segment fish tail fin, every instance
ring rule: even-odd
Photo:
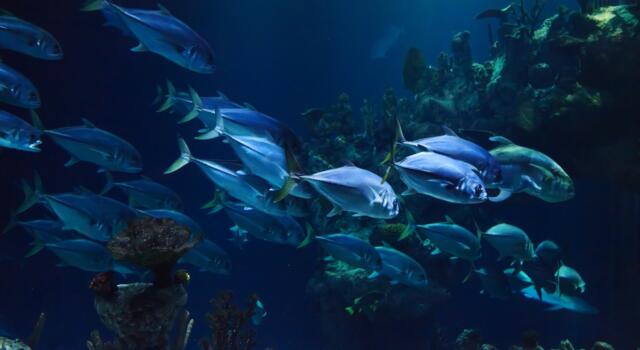
[[[223,135],[224,125],[224,119],[222,115],[218,106],[216,106],[214,110],[212,117],[207,113],[207,118],[213,117],[215,125],[213,129],[204,129],[201,134],[195,137],[195,139],[200,140],[209,140],[217,138]]]
[[[180,169],[192,161],[192,156],[187,144],[183,138],[178,138],[178,142],[180,153],[179,157],[163,174],[169,174],[174,172]]]
[[[79,10],[86,12],[100,11],[101,10],[107,5],[107,1],[103,0],[90,0],[86,1],[82,8]]]
[[[32,121],[32,125],[39,130],[41,130],[41,131],[45,129],[40,117],[39,117],[38,113],[34,110],[30,110],[30,113]]]
[[[113,176],[110,172],[106,171],[105,172],[105,178],[106,182],[105,185],[99,194],[102,195],[103,195],[109,192],[113,189],[114,185],[114,181]]]
[[[399,120],[396,117],[396,127],[395,134],[392,146],[390,151],[381,163],[380,165],[389,164],[382,179],[382,183],[386,182],[388,178],[395,163],[395,158],[397,147],[398,142],[404,142],[404,136],[402,132]]]
[[[155,99],[153,103],[154,105],[159,103],[164,97],[164,101],[156,111],[157,112],[163,112],[170,109],[175,105],[176,101],[176,95],[177,93],[175,87],[171,81],[167,80],[166,84],[167,88],[166,93],[159,85],[157,88],[158,94]]]
[[[9,221],[4,229],[3,228],[2,234],[5,234],[10,231],[17,226],[18,220],[17,222],[17,217],[16,213],[11,212]]]
[[[36,239],[33,244],[32,248],[24,255],[24,258],[29,258],[36,255],[37,254],[45,247],[44,243],[40,240],[38,240]]]
[[[307,234],[305,238],[297,247],[299,249],[304,247],[310,244],[313,240],[315,236],[315,233],[312,226],[307,222],[305,225],[306,232]]]
[[[274,198],[274,203],[280,202],[289,195],[289,194],[297,185],[295,172],[299,170],[300,168],[299,164],[296,159],[295,156],[289,147],[285,146],[285,154],[287,170],[288,176],[285,182],[281,188],[275,193]]]
[[[481,238],[484,233],[481,229],[474,217],[473,221],[478,239],[482,239]]]
[[[404,210],[406,211],[406,215],[407,223],[404,230],[402,232],[397,240],[398,241],[404,240],[406,238],[412,235],[415,230],[416,224],[415,226],[415,221],[413,216],[409,210]]]
[[[43,191],[42,187],[42,182],[41,178],[37,172],[36,172],[34,176],[34,185],[32,188],[27,181],[22,180],[22,188],[24,195],[24,199],[22,203],[15,212],[14,216],[25,212],[35,205],[38,201]]]
[[[213,199],[206,203],[200,208],[203,209],[209,209],[211,210],[207,213],[209,214],[213,214],[219,211],[224,208],[225,198],[225,193],[218,189],[216,189]]]
[[[475,264],[472,260],[469,265],[469,270],[467,274],[463,280],[462,283],[466,283],[470,278],[475,270]]]
[[[180,120],[177,123],[181,124],[188,122],[196,118],[199,114],[203,104],[201,97],[198,94],[191,86],[188,86],[190,98],[191,96],[192,107],[191,111]]]

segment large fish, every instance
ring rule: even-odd
[[[559,268],[562,263],[562,252],[560,247],[554,242],[549,240],[545,240],[538,244],[535,250],[535,255],[546,265],[553,269]]]
[[[86,271],[97,272],[109,271],[112,269],[113,261],[112,257],[109,251],[102,245],[92,241],[84,239],[73,239],[45,245],[45,247],[55,254],[66,265]]]
[[[440,251],[461,259],[473,262],[481,257],[481,247],[479,237],[463,227],[454,223],[448,216],[446,222],[421,225],[417,225],[424,237],[428,239],[428,243],[433,245]]]
[[[57,40],[47,31],[35,25],[18,18],[8,12],[0,10],[0,49],[8,49],[34,57],[47,60],[59,60],[63,58],[63,52],[61,47]]]
[[[226,135],[226,138],[234,151],[245,167],[253,174],[262,178],[270,184],[277,191],[287,184],[289,177],[287,162],[284,148],[266,138],[254,136],[238,136]],[[306,199],[312,198],[311,189],[307,187],[305,182],[294,184],[292,189],[288,192],[293,196]]]
[[[36,254],[42,250],[46,244],[53,244],[67,239],[71,239],[73,235],[68,231],[63,231],[63,225],[60,221],[41,219],[42,220],[20,221],[16,224],[26,230],[33,238],[32,249],[24,257],[30,257]]]
[[[181,258],[179,262],[192,265],[198,267],[202,271],[206,271],[218,274],[222,274],[226,275],[230,274],[232,266],[229,256],[224,250],[214,243],[208,240],[204,240],[200,243]]]
[[[525,147],[517,145],[507,138],[500,136],[495,136],[490,138],[490,140],[501,145],[491,150],[490,153],[502,164],[534,165],[551,171],[553,174],[565,177],[569,177],[568,175],[561,166],[548,156],[538,151]]]
[[[487,200],[487,193],[484,183],[479,176],[476,168],[469,164],[434,152],[422,152],[409,156],[398,162],[394,162],[394,168],[398,170],[401,179],[409,189],[405,194],[410,194],[415,192],[453,203],[468,204],[481,203]]]
[[[247,175],[240,171],[234,171],[216,162],[208,160],[204,160],[193,157],[186,143],[183,139],[179,139],[178,142],[181,155],[164,173],[167,174],[174,172],[192,162],[196,164],[205,175],[217,186],[230,196],[254,208],[270,214],[283,216],[287,214],[287,209],[282,202],[274,203],[270,195],[269,186],[265,181],[260,178],[253,175]]]
[[[511,257],[521,264],[524,261],[529,261],[533,259],[535,255],[534,250],[534,245],[525,232],[521,229],[515,226],[506,223],[502,223],[489,228],[486,232],[482,233],[482,238],[488,241],[499,253],[499,260],[507,257]]]
[[[142,171],[142,157],[135,147],[125,140],[105,130],[99,129],[85,118],[83,126],[67,127],[43,131],[49,136],[61,147],[72,156],[65,166],[71,166],[81,161],[92,163],[100,167],[100,171],[112,171],[128,173],[138,173]]]
[[[40,107],[41,103],[39,92],[33,83],[23,75],[7,65],[0,63],[0,102],[10,104],[18,107],[30,109],[36,109]]]
[[[563,265],[556,271],[555,276],[558,282],[558,288],[557,293],[569,295],[576,295],[583,294],[586,288],[586,284],[579,273],[574,269],[565,265]]]
[[[578,297],[566,295],[559,295],[556,293],[549,293],[543,290],[541,293],[542,297],[540,298],[537,292],[533,286],[531,286],[521,290],[521,294],[526,298],[536,300],[551,305],[546,311],[552,311],[564,309],[578,313],[595,315],[599,313],[598,309],[588,303],[584,300]]]
[[[10,113],[0,110],[0,147],[4,147],[19,150],[31,152],[39,152],[40,150],[39,145],[42,144],[41,137],[42,131],[28,123],[22,119]]]
[[[353,212],[355,216],[365,216],[382,219],[390,219],[396,217],[399,212],[399,201],[393,189],[388,182],[383,181],[381,177],[367,170],[356,167],[349,165],[320,172],[310,175],[299,176],[301,180],[310,183],[312,187],[331,202],[334,206],[333,210],[327,215],[331,217],[343,211]]]
[[[499,162],[486,150],[480,146],[472,142],[458,136],[454,131],[447,127],[443,126],[444,135],[419,139],[412,141],[407,141],[404,137],[399,124],[398,123],[399,137],[399,141],[401,145],[408,146],[416,150],[437,153],[472,165],[479,171],[482,178],[486,184],[497,183],[501,181],[501,170]]]
[[[107,0],[91,0],[83,7],[83,11],[102,11],[107,21],[107,25],[113,26],[121,30],[125,34],[133,37],[140,42],[136,47],[132,48],[132,52],[153,52],[183,67],[195,72],[207,74],[213,73],[215,69],[214,54],[208,42],[186,24],[175,17],[164,7],[159,6],[159,10],[148,10],[127,8],[116,5]]]
[[[390,279],[390,284],[395,284],[400,283],[409,286],[422,288],[428,285],[427,275],[423,267],[411,257],[402,252],[390,247],[375,247],[382,260],[382,269],[379,271],[374,271],[368,278],[374,278],[380,275],[384,276]]]
[[[567,176],[557,175],[546,169],[534,166],[524,166],[524,173],[534,182],[536,186],[525,187],[524,192],[530,195],[551,203],[566,201],[574,197],[575,193],[575,190],[573,182],[571,178]]]
[[[229,217],[239,229],[244,230],[255,238],[270,242],[301,247],[307,245],[310,241],[311,235],[311,231],[305,232],[304,228],[294,219],[288,216],[274,216],[246,206],[238,203],[233,203],[227,202],[225,205],[225,211]]]
[[[114,182],[110,177],[106,186],[102,193],[108,192],[111,188],[116,187],[125,192],[128,196],[129,205],[133,207],[138,207],[150,209],[181,209],[183,205],[179,196],[176,192],[169,188],[152,180],[144,178],[138,180]]]
[[[369,244],[368,242],[349,234],[326,234],[328,235],[316,236],[315,238],[331,257],[344,262],[350,265],[370,271],[380,271],[383,267],[382,259],[376,249]]]

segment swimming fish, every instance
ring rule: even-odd
[[[31,347],[17,339],[13,340],[0,336],[0,350],[31,350]]]
[[[443,125],[444,135],[432,137],[423,138],[413,141],[406,141],[399,123],[397,124],[400,145],[408,146],[419,151],[433,152],[470,164],[478,170],[482,178],[485,183],[496,183],[501,181],[501,170],[500,165],[496,159],[486,150],[480,146],[472,142],[458,136],[454,131]]]
[[[42,250],[46,244],[51,244],[59,242],[66,239],[71,239],[73,235],[68,231],[63,231],[63,225],[61,222],[54,220],[40,219],[42,220],[20,221],[16,224],[26,230],[33,238],[32,249],[24,257],[30,257],[36,254]]]
[[[86,271],[97,272],[109,271],[112,267],[112,257],[108,250],[102,245],[92,241],[84,239],[76,239],[72,240],[67,240],[55,243],[45,245],[46,248],[51,251],[66,265]]]
[[[512,257],[520,264],[524,261],[532,260],[535,255],[534,250],[534,246],[526,233],[521,229],[515,226],[506,223],[502,223],[489,228],[486,232],[482,233],[482,238],[488,241],[499,253],[499,260],[508,257]]]
[[[344,262],[355,267],[359,267],[369,271],[380,271],[383,267],[382,259],[378,251],[367,242],[350,234],[329,234],[315,237],[316,241],[324,248],[331,257]]]
[[[406,254],[391,247],[379,247],[375,247],[382,260],[382,269],[369,275],[370,279],[375,278],[381,275],[389,278],[392,285],[400,283],[408,286],[422,288],[428,285],[427,275],[423,267],[415,260]]]
[[[371,49],[370,56],[372,60],[385,58],[388,52],[392,47],[396,45],[397,41],[404,32],[404,28],[400,28],[392,25],[386,28],[384,35],[375,41]]]
[[[499,144],[500,145],[489,152],[497,159],[500,164],[508,164],[531,165],[549,170],[552,174],[566,178],[570,178],[561,166],[548,156],[536,150],[517,145],[507,138],[500,136],[495,136],[490,138],[490,140]]]
[[[10,104],[18,107],[30,109],[36,109],[41,106],[41,102],[39,93],[36,87],[30,80],[20,73],[7,65],[0,63],[0,102]]]
[[[40,152],[39,144],[40,146],[42,144],[41,137],[42,132],[38,128],[31,125],[22,119],[12,114],[2,110],[0,110],[0,147],[2,147],[30,152]]]
[[[185,68],[198,73],[209,74],[215,71],[214,54],[208,42],[186,24],[175,17],[165,8],[159,4],[159,10],[146,10],[121,7],[107,0],[89,0],[81,10],[86,11],[101,11],[105,17],[108,25],[118,28],[126,35],[130,36],[139,41],[138,45],[130,50],[134,52],[153,52]]]
[[[47,60],[59,60],[63,58],[63,51],[58,41],[47,31],[35,25],[16,17],[8,12],[0,10],[0,49],[7,49],[34,57]]]
[[[228,254],[220,247],[211,241],[205,239],[184,255],[178,262],[188,264],[198,267],[202,271],[207,271],[216,274],[222,274],[226,275],[230,274],[232,266]]]
[[[381,177],[369,171],[352,165],[327,170],[310,175],[298,176],[301,180],[309,183],[316,190],[334,205],[333,210],[326,216],[330,217],[339,214],[342,210],[354,213],[354,216],[365,216],[382,219],[390,219],[396,217],[399,212],[399,201],[393,189],[388,182],[383,181]]]
[[[142,210],[141,212],[146,215],[151,217],[158,218],[170,219],[174,221],[178,224],[187,228],[188,228],[192,236],[203,236],[204,232],[201,226],[191,218],[184,214],[180,212],[174,210],[166,209],[153,209],[149,210]]]
[[[311,231],[305,232],[305,229],[294,219],[288,216],[275,216],[262,212],[239,203],[226,202],[225,204],[225,212],[240,230],[244,230],[252,236],[265,241],[299,247],[303,247],[309,243],[312,237]]]
[[[428,241],[428,243],[434,245],[438,250],[458,258],[472,262],[481,257],[481,247],[479,237],[460,225],[455,224],[451,218],[446,217],[446,222],[434,223],[423,225],[417,225],[419,231]]]
[[[120,189],[128,195],[128,204],[133,207],[137,207],[149,209],[167,209],[178,210],[183,207],[182,201],[177,193],[171,189],[150,179],[145,178],[136,180],[113,182],[113,179],[109,176],[107,184],[101,193],[105,194],[115,187]]]
[[[493,202],[500,202],[510,198],[513,193],[520,193],[525,191],[528,189],[532,189],[539,192],[542,188],[528,175],[526,169],[530,166],[515,164],[500,164],[501,172],[501,181],[498,183],[488,183],[486,188],[498,189],[500,190],[499,194],[494,196],[489,197],[489,200]]]
[[[61,147],[72,156],[65,165],[67,167],[71,166],[81,161],[92,163],[100,167],[99,171],[112,171],[128,173],[138,173],[142,171],[142,157],[135,147],[125,140],[107,131],[98,128],[88,120],[84,119],[84,126],[65,127],[51,130],[45,130],[44,133],[49,136]]]
[[[394,162],[393,166],[399,173],[401,179],[409,189],[403,195],[408,195],[416,192],[430,196],[447,202],[463,204],[469,204],[482,203],[488,199],[485,186],[478,174],[478,170],[470,164],[433,152],[421,152],[409,156],[398,162]]]
[[[234,151],[245,167],[253,174],[262,178],[273,186],[273,190],[278,190],[285,186],[289,177],[289,173],[287,165],[287,161],[284,148],[277,144],[263,137],[249,136],[240,136],[226,135],[226,138]],[[311,189],[307,187],[305,182],[293,185],[293,188],[288,192],[293,196],[305,199],[312,198]]]
[[[231,197],[245,203],[249,206],[270,214],[283,216],[287,214],[287,210],[283,203],[274,203],[270,195],[269,190],[270,186],[262,179],[254,175],[248,175],[241,171],[234,171],[224,166],[213,161],[200,159],[193,157],[186,143],[183,139],[179,139],[178,142],[181,155],[164,173],[167,174],[175,172],[191,162],[195,163],[206,176],[215,184]]]
[[[583,294],[586,288],[586,284],[579,273],[574,269],[565,265],[563,265],[556,271],[555,276],[558,282],[558,288],[557,293],[565,295],[576,295]]]
[[[556,293],[549,293],[543,290],[542,291],[542,298],[539,298],[536,290],[535,290],[533,286],[521,290],[521,294],[526,298],[536,300],[551,305],[546,311],[554,311],[563,309],[579,313],[594,315],[599,313],[598,309],[588,303],[584,300],[578,297],[566,295],[559,295]]]
[[[562,263],[562,252],[560,247],[554,242],[549,240],[545,240],[538,244],[535,250],[535,255],[546,265],[553,269],[559,268]]]
[[[547,169],[534,166],[524,166],[524,173],[537,185],[524,188],[524,192],[530,195],[551,203],[563,202],[573,198],[575,194],[575,190],[573,182],[570,177],[561,175],[554,174]]]
[[[267,315],[267,312],[262,301],[258,299],[255,304],[254,313],[252,317],[251,318],[253,325],[257,326],[261,324],[264,319]]]
[[[509,277],[502,272],[492,267],[482,267],[475,270],[475,274],[481,281],[483,288],[480,293],[496,299],[508,299],[512,294],[511,284],[509,282]]]

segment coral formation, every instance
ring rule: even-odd
[[[254,315],[258,297],[255,295],[250,296],[248,300],[246,309],[241,309],[234,305],[233,300],[233,294],[229,291],[221,293],[210,302],[214,310],[205,316],[212,332],[211,339],[203,339],[200,344],[202,350],[248,350],[253,348],[256,344],[254,331],[250,326],[251,317]]]

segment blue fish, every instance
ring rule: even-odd
[[[427,286],[428,284],[427,274],[422,266],[412,258],[404,253],[390,247],[375,247],[375,249],[379,254],[382,260],[382,269],[379,271],[374,271],[368,278],[375,278],[379,275],[389,278],[391,284],[395,284],[400,283],[408,286],[422,288]]]
[[[26,77],[9,66],[0,63],[0,102],[7,103],[18,107],[30,109],[38,109],[41,105],[41,101],[39,93],[34,84]]]
[[[551,306],[546,311],[566,310],[578,313],[593,315],[598,314],[599,310],[582,299],[578,297],[566,295],[560,295],[556,293],[549,293],[543,290],[541,292],[542,297],[538,297],[538,291],[532,286],[530,286],[521,290],[521,294],[526,298],[542,302]]]
[[[0,11],[0,48],[8,49],[37,58],[48,60],[59,60],[63,58],[63,51],[58,41],[47,31],[35,25],[18,18],[9,13]]]
[[[535,250],[535,256],[539,258],[542,262],[548,266],[553,269],[557,269],[562,263],[562,251],[560,247],[554,242],[549,240],[545,240],[538,244]]]
[[[92,163],[100,167],[100,171],[112,171],[128,173],[138,173],[142,171],[142,157],[135,147],[125,140],[105,130],[99,129],[85,118],[83,126],[66,127],[62,128],[43,131],[49,136],[62,148],[72,156],[65,166],[71,166],[81,161]]]
[[[46,245],[46,248],[52,252],[66,265],[86,271],[95,272],[101,272],[112,270],[113,260],[109,251],[102,245],[92,241],[84,239],[75,239],[73,240],[67,240]]]
[[[499,162],[487,150],[476,144],[460,137],[450,128],[443,125],[444,135],[419,139],[414,141],[406,141],[398,122],[399,143],[419,151],[434,152],[472,165],[478,170],[484,182],[488,184],[499,183],[501,180],[501,168]]]
[[[128,196],[130,206],[135,207],[140,207],[150,209],[169,209],[178,210],[183,207],[182,201],[177,193],[171,189],[161,184],[149,179],[143,179],[128,181],[113,182],[110,177],[107,184],[102,192],[104,194],[111,190],[114,186],[125,192]]]
[[[390,219],[396,217],[399,212],[399,201],[392,187],[379,176],[367,170],[350,165],[319,172],[311,175],[300,176],[301,180],[307,182],[334,205],[334,209],[327,215],[330,217],[336,215],[343,210],[354,213],[354,216],[365,216],[382,219]]]
[[[217,186],[230,196],[246,204],[251,207],[270,214],[282,216],[287,215],[287,209],[282,202],[275,203],[272,199],[269,184],[259,177],[252,175],[248,175],[240,171],[234,171],[224,166],[213,161],[200,159],[193,157],[186,143],[183,139],[178,139],[181,156],[164,172],[167,174],[174,172],[192,162],[196,164],[205,175]]]
[[[230,274],[232,266],[231,261],[228,255],[224,250],[214,243],[208,240],[204,240],[193,248],[178,261],[181,263],[189,264],[199,268],[203,271],[211,272],[217,274],[222,274],[226,275]]]
[[[41,219],[43,220],[21,221],[17,222],[17,224],[28,232],[33,238],[32,249],[24,257],[30,257],[36,254],[42,250],[46,244],[53,244],[64,240],[73,238],[74,235],[69,232],[63,230],[63,225],[60,221]]]
[[[428,224],[424,225],[417,225],[421,232],[428,241],[428,243],[434,245],[438,250],[446,253],[461,259],[473,262],[481,257],[481,247],[479,237],[463,227],[454,223],[448,216],[446,222]]]
[[[173,210],[163,209],[155,209],[151,210],[145,210],[141,212],[147,215],[156,218],[164,218],[174,220],[178,224],[187,228],[188,228],[192,236],[200,236],[204,235],[204,231],[200,225],[192,219],[186,215],[182,213]]]
[[[529,261],[533,259],[535,255],[534,250],[534,246],[527,234],[521,229],[515,226],[506,223],[502,223],[489,228],[486,232],[482,233],[482,238],[488,241],[499,253],[499,260],[507,257],[511,257],[520,263],[523,261]]]
[[[294,219],[288,216],[273,216],[238,203],[227,202],[225,205],[225,212],[238,228],[245,231],[255,238],[270,242],[301,247],[306,245],[310,242],[311,234],[309,229],[306,234],[302,226]]]
[[[434,152],[421,152],[409,156],[398,162],[394,162],[394,167],[398,170],[401,179],[409,189],[403,195],[407,195],[417,192],[445,201],[453,203],[466,204],[482,203],[487,200],[487,193],[484,183],[479,176],[476,168],[469,164]]]
[[[380,271],[383,267],[383,261],[378,251],[367,242],[350,234],[326,234],[328,235],[316,236],[315,238],[331,257],[344,262],[355,267],[359,267],[369,271]]]
[[[4,147],[19,150],[31,152],[40,152],[39,144],[42,144],[41,137],[42,131],[28,123],[22,119],[10,113],[0,110],[0,147]]]
[[[127,8],[116,5],[107,0],[91,0],[81,9],[85,11],[102,11],[107,21],[107,25],[113,26],[119,29],[125,34],[134,38],[139,41],[138,45],[130,50],[134,52],[153,52],[185,68],[198,73],[209,74],[215,71],[214,54],[208,42],[186,24],[175,17],[165,8],[160,5],[158,10],[148,10]]]

